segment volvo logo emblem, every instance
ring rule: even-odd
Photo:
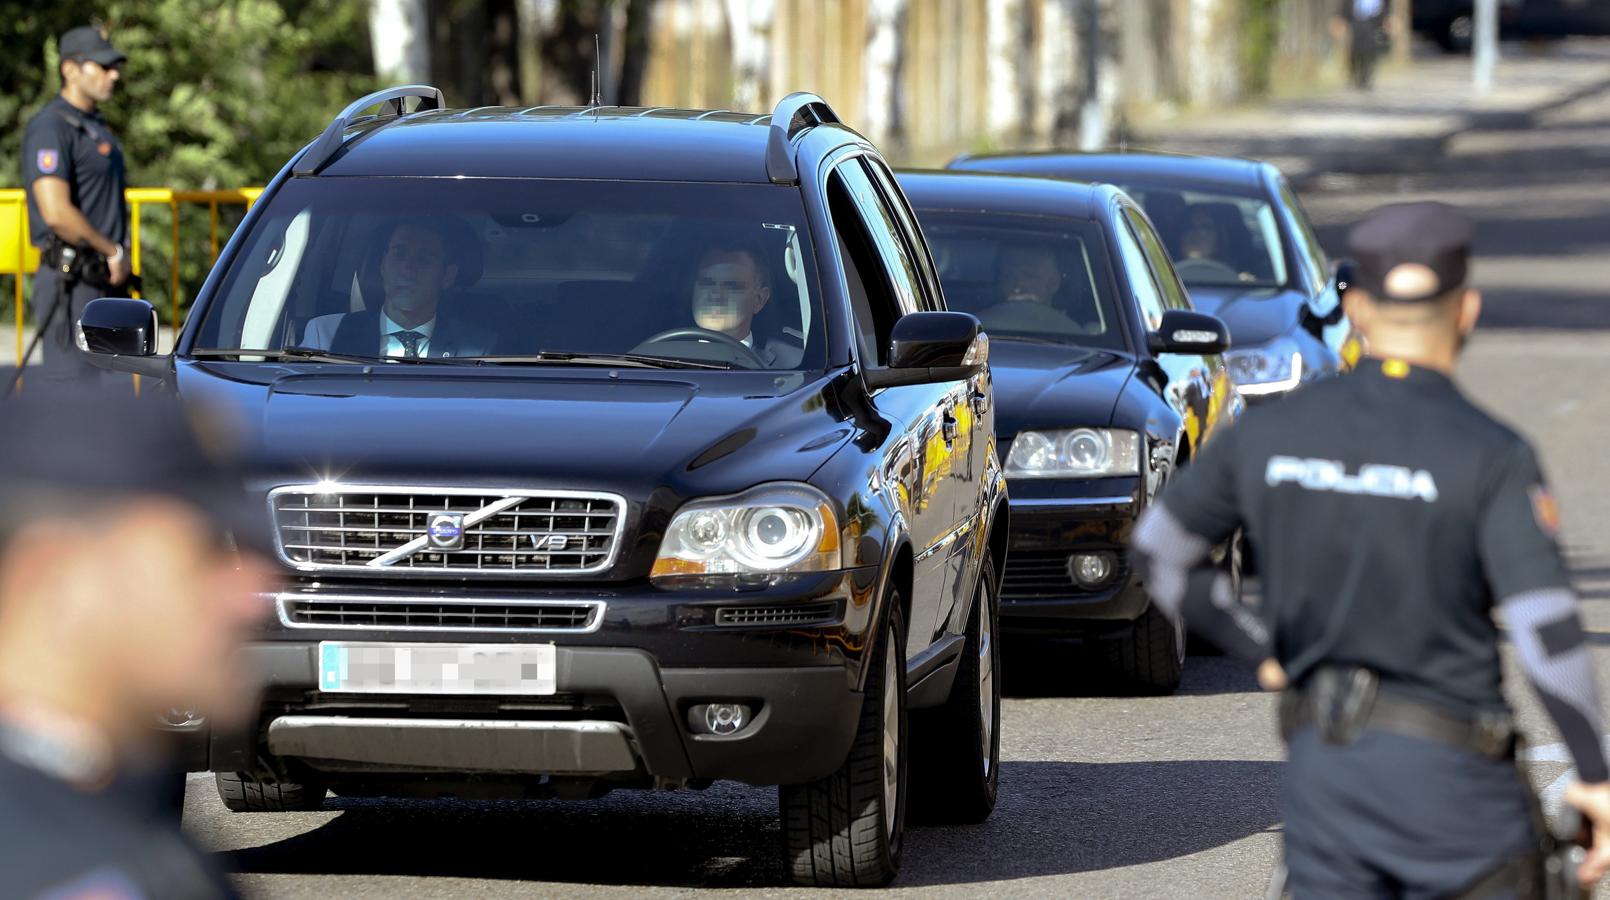
[[[538,551],[544,551],[551,552],[563,550],[568,546],[568,536],[561,534],[552,534],[530,533],[528,536],[534,549]]]
[[[458,550],[464,547],[464,515],[456,513],[442,513],[432,515],[429,519],[427,529],[428,542],[431,548],[439,550]]]

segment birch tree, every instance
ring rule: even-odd
[[[903,111],[900,98],[900,78],[904,55],[904,34],[908,0],[870,0],[867,7],[867,37],[865,51],[865,70],[861,118],[869,137],[876,143],[898,142],[904,131]]]
[[[731,42],[733,69],[733,108],[742,111],[760,111],[769,108],[768,97],[771,56],[771,28],[775,13],[776,0],[726,0],[725,5]]]
[[[1065,145],[1078,137],[1081,96],[1081,52],[1079,46],[1079,0],[1045,0],[1040,31],[1041,39],[1037,60],[1036,91],[1035,131],[1055,145]]]
[[[1022,0],[994,0],[986,5],[987,85],[985,102],[987,128],[990,136],[997,140],[1014,140],[1023,132],[1024,95],[1028,88],[1026,59],[1028,54],[1023,38],[1026,7]]]
[[[425,0],[370,0],[369,23],[376,75],[384,81],[396,83],[426,83],[430,81],[430,47],[428,38]]]

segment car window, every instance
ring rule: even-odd
[[[1189,310],[1191,306],[1188,295],[1179,280],[1169,259],[1168,254],[1155,232],[1142,215],[1133,209],[1125,208],[1125,216],[1135,235],[1139,240],[1156,283],[1160,289],[1165,308]]]
[[[829,178],[828,191],[829,212],[834,225],[861,359],[879,365],[887,365],[893,325],[902,313],[894,296],[890,279],[882,275],[885,265],[845,179],[839,174],[847,168],[841,164]]]
[[[912,250],[900,236],[900,228],[894,214],[873,183],[870,176],[858,158],[851,158],[839,164],[834,171],[848,192],[887,272],[895,298],[902,312],[913,312],[922,308],[919,287],[921,276]]]
[[[1053,340],[1083,346],[1122,350],[1126,347],[1098,226],[1091,222],[1034,216],[922,209],[917,214],[938,268],[948,308],[976,314],[992,337]]]
[[[1261,194],[1249,191],[1245,194],[1184,188],[1168,184],[1127,182],[1118,185],[1145,210],[1181,279],[1186,285],[1269,287],[1284,286],[1288,280],[1286,259],[1275,212]]]
[[[769,185],[655,183],[581,180],[340,178],[290,181],[276,194],[233,260],[198,329],[198,350],[277,349],[298,346],[362,356],[416,355],[403,349],[403,334],[425,358],[631,353],[752,369],[816,369],[825,365],[822,317],[802,199],[796,189]]]
[[[882,161],[869,157],[862,158],[875,178],[911,249],[911,254],[922,276],[918,282],[922,289],[919,294],[921,309],[930,310],[945,309],[940,279],[935,269],[935,264],[927,251],[918,217],[914,214],[892,175]]]
[[[1130,288],[1147,331],[1155,331],[1160,327],[1164,308],[1164,303],[1138,239],[1131,230],[1127,220],[1122,220],[1114,235]]]
[[[1320,290],[1329,277],[1329,265],[1328,258],[1312,228],[1301,202],[1282,178],[1279,185],[1279,195],[1282,207],[1282,213],[1292,234],[1296,236],[1297,250],[1306,260],[1310,268],[1311,290]]]

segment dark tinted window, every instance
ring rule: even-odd
[[[1282,214],[1291,233],[1295,235],[1298,253],[1304,257],[1310,268],[1312,283],[1308,286],[1310,290],[1319,290],[1329,277],[1328,258],[1312,229],[1305,211],[1296,195],[1292,192],[1288,184],[1282,178],[1279,188],[1279,194],[1282,205]]]
[[[1094,223],[1040,217],[920,210],[918,216],[938,268],[948,308],[976,314],[988,332],[996,338],[1036,338],[1110,349],[1123,349],[1125,345],[1099,230]]]
[[[728,363],[741,368],[819,368],[826,363],[819,296],[800,194],[794,188],[765,185],[514,179],[323,178],[291,181],[275,197],[235,258],[201,325],[199,348],[272,350],[331,339],[355,312],[367,312],[363,336],[375,325],[369,355],[389,355],[380,335],[384,322],[423,305],[432,330],[429,358],[457,335],[464,355],[532,355],[542,351],[642,354]],[[665,331],[705,330],[656,341]]]
[[[1240,194],[1220,189],[1186,188],[1169,184],[1126,181],[1118,185],[1141,206],[1154,226],[1182,280],[1189,285],[1219,286],[1238,285],[1273,287],[1284,285],[1289,278],[1276,213],[1261,193],[1249,190]]]
[[[935,310],[944,308],[939,291],[941,286],[931,260],[926,251],[918,221],[891,173],[881,161],[868,157],[862,158],[875,178],[910,245],[911,257],[917,266],[922,277],[919,282],[922,289],[918,297],[923,301],[920,309]]]
[[[1162,296],[1155,282],[1144,251],[1126,220],[1120,219],[1120,225],[1114,235],[1128,282],[1144,326],[1149,331],[1155,331],[1160,326],[1164,308]]]
[[[1189,299],[1169,260],[1167,252],[1155,232],[1148,224],[1144,217],[1131,209],[1125,209],[1125,216],[1139,241],[1160,291],[1165,307],[1169,309],[1191,309]]]
[[[888,274],[894,296],[902,313],[921,310],[920,290],[921,276],[913,250],[901,236],[900,227],[894,213],[873,183],[870,176],[857,157],[838,164],[835,174],[849,193]]]
[[[846,285],[862,361],[877,365],[886,365],[894,322],[903,314],[893,292],[891,281],[884,273],[885,264],[865,223],[846,181],[841,174],[847,168],[842,165],[829,178],[828,190],[829,210],[837,237],[840,256],[843,262]]]

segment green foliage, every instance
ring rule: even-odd
[[[10,21],[0,27],[0,178],[0,187],[20,186],[20,147],[24,123],[60,89],[55,47],[58,36],[68,28],[98,20],[105,25],[114,44],[128,56],[116,94],[101,110],[123,143],[131,186],[198,189],[261,186],[348,101],[374,88],[365,1],[346,0],[60,0],[32,5],[25,0],[21,10],[0,13]],[[143,220],[146,296],[166,311],[170,304],[171,220],[165,209],[148,212]],[[206,209],[185,212],[181,264],[181,298],[187,300],[211,266]],[[226,210],[222,218],[226,228],[239,218]]]
[[[1280,38],[1280,17],[1282,0],[1242,0],[1242,87],[1244,96],[1254,97],[1266,94],[1271,84],[1273,63]]]

